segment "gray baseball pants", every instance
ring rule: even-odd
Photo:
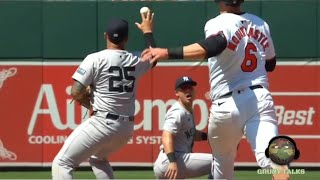
[[[177,160],[178,168],[178,172],[177,179],[181,179],[199,177],[199,176],[208,175],[211,173],[212,155],[213,154],[203,153],[189,153],[177,152],[176,151],[175,156]],[[166,172],[169,164],[169,160],[167,158],[166,154],[165,154],[162,149],[159,154],[157,159],[154,164],[154,172],[157,179],[165,179],[164,175]]]
[[[113,171],[107,158],[110,154],[125,145],[132,136],[134,129],[134,125],[133,121],[129,121],[129,118],[121,116],[116,120],[106,118],[107,113],[97,113],[77,127],[70,135],[57,155],[54,159],[52,165],[52,178],[56,180],[69,179],[73,179],[73,170],[81,163],[89,159],[89,162],[97,179],[114,179]]]

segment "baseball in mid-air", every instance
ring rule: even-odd
[[[147,7],[143,7],[140,9],[140,13],[143,14],[147,14],[147,13],[149,10],[149,8]]]

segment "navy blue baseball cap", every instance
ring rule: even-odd
[[[123,41],[124,39],[128,37],[129,28],[128,26],[128,22],[125,20],[117,18],[113,19],[108,23],[108,24],[105,31],[108,35],[109,39],[112,43],[118,44],[118,43]]]
[[[183,76],[181,77],[176,80],[175,89],[177,89],[183,85],[188,84],[193,85],[191,86],[196,86],[197,84],[198,83],[193,80],[192,79],[191,77],[187,76]]]

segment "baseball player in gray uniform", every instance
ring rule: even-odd
[[[107,159],[110,154],[125,145],[132,136],[134,129],[134,121],[136,86],[138,79],[154,65],[149,62],[142,62],[140,58],[130,53],[124,49],[128,39],[128,22],[121,19],[113,19],[108,25],[104,35],[107,43],[107,49],[88,55],[83,61],[73,75],[74,83],[72,89],[72,95],[77,102],[93,111],[92,116],[76,128],[67,139],[59,152],[54,159],[52,165],[52,175],[53,179],[72,179],[73,175],[73,170],[82,162],[88,159],[90,164],[97,179],[114,179],[113,171]],[[152,15],[148,11],[148,15],[142,19],[142,23],[138,24],[145,35],[147,41],[152,43],[152,30],[145,27],[152,27]],[[154,44],[148,44],[148,46],[154,46]],[[149,26],[144,27],[148,22]]]
[[[289,168],[286,166],[280,166],[273,163],[270,159],[265,156],[265,151],[271,139],[278,135],[278,125],[276,117],[273,99],[268,89],[269,87],[267,72],[272,72],[276,66],[276,55],[268,24],[262,19],[252,14],[241,11],[241,5],[245,0],[215,0],[219,6],[221,14],[207,22],[204,29],[206,39],[200,41],[189,45],[176,48],[154,48],[146,49],[142,54],[142,59],[151,62],[163,59],[208,59],[210,90],[210,95],[212,102],[208,128],[208,139],[211,147],[214,160],[212,171],[215,179],[234,179],[234,163],[236,156],[237,146],[244,134],[250,144],[256,158],[258,165],[262,168],[276,169],[281,170],[279,174],[273,174],[273,179],[287,180],[290,176],[282,170]]]
[[[154,164],[154,171],[155,175],[158,179],[162,179],[166,178],[171,179],[178,179],[191,178],[211,174],[211,170],[212,154],[206,153],[192,153],[194,141],[207,140],[207,133],[196,130],[195,128],[192,104],[195,97],[195,91],[194,87],[198,84],[186,75],[177,79],[175,86],[175,94],[178,100],[166,113],[162,136],[162,144],[160,147],[160,152],[157,159]]]

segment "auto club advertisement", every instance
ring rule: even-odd
[[[81,62],[0,62],[0,107],[1,115],[0,138],[0,166],[50,166],[53,159],[70,133],[82,122],[88,119],[90,112],[85,108],[72,101],[71,88],[73,81],[71,77]],[[192,62],[165,62],[158,65],[142,77],[137,84],[137,94],[135,102],[135,108],[134,135],[127,145],[109,157],[111,164],[115,166],[152,166],[158,154],[161,143],[161,134],[165,113],[175,101],[174,84],[177,78],[184,75],[191,76],[198,84],[196,88],[196,97],[194,104],[195,125],[198,130],[207,131],[208,119],[210,112],[211,101],[209,97],[209,92],[208,68],[206,63]],[[300,157],[292,163],[292,166],[320,166],[320,156],[315,156],[316,149],[320,149],[320,66],[316,64],[310,64],[300,65],[294,62],[279,64],[274,72],[268,74],[270,86],[270,90],[273,95],[280,134],[292,137],[295,141],[300,152]],[[236,160],[236,166],[257,166],[252,150],[244,137],[240,143]],[[212,153],[209,144],[205,141],[194,143],[194,152]],[[83,162],[83,166],[88,165]]]

